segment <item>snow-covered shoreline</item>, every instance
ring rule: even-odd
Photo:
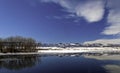
[[[118,52],[120,53],[120,47],[69,47],[65,48],[55,47],[40,47],[38,48],[42,50],[38,50],[38,52],[43,53],[106,53],[109,52],[107,53],[111,52],[115,52],[113,53]]]
[[[69,47],[65,48],[55,47],[40,47],[36,48],[39,49],[38,52],[23,53],[0,53],[0,55],[29,55],[42,54],[65,54],[63,53],[67,54],[65,53],[72,53],[70,54],[75,53],[79,53],[77,54],[82,53],[102,53],[100,54],[109,53],[120,53],[120,47]]]

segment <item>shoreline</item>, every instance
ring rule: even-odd
[[[39,54],[37,55],[42,54],[88,54],[86,53],[90,54],[88,53],[93,54],[120,54],[120,47],[69,47],[65,48],[55,47],[40,47],[36,49],[39,49],[38,52],[30,52],[24,53],[26,52],[20,53],[0,53],[0,55],[36,55]]]
[[[100,54],[109,53],[120,53],[120,47],[69,47],[65,48],[55,47],[40,47],[37,49],[42,49],[37,51],[41,53],[102,53]]]

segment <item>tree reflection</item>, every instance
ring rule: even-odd
[[[38,55],[14,55],[12,56],[0,56],[0,68],[4,68],[12,70],[17,70],[26,68],[35,66],[37,64],[40,62],[40,57],[39,59]]]

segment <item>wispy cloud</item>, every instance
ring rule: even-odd
[[[51,19],[51,18],[54,19],[65,19],[76,18],[74,19],[79,18],[75,15],[73,14],[67,14],[69,15],[64,15],[58,16],[60,15],[50,16],[46,16],[46,18]],[[77,20],[78,20],[79,19],[77,19]]]
[[[105,5],[103,0],[85,0],[87,1],[78,0],[74,1],[76,0],[40,0],[43,2],[52,2],[56,3],[60,5],[65,9],[67,9],[65,10],[72,14],[73,13],[77,15],[75,16],[82,17],[88,21],[89,22],[95,22],[99,21],[103,18],[104,12],[105,11],[104,8]]]
[[[72,14],[74,14],[78,17],[83,17],[86,21],[91,22],[97,22],[101,20],[102,19],[105,12],[105,7],[106,7],[110,8],[107,18],[107,24],[105,25],[109,25],[103,29],[102,35],[113,35],[117,36],[120,35],[120,4],[119,6],[120,0],[83,0],[85,1],[81,0],[40,0],[43,2],[52,2],[56,3],[60,5],[68,12]],[[91,41],[84,42],[87,43],[102,43],[107,44],[107,43],[111,44],[115,44],[120,43],[120,36],[119,38],[113,39],[99,39]],[[105,4],[105,1],[107,1],[107,4]]]
[[[120,33],[120,4],[119,6],[120,0],[113,0],[115,1],[111,0],[108,0],[108,2],[107,6],[112,9],[109,11],[109,14],[107,18],[108,18],[108,22],[109,26],[105,28],[105,29],[102,33],[102,34],[107,35],[119,35]]]

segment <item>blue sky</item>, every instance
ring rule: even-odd
[[[118,0],[112,1],[114,0],[0,0],[0,37],[5,38],[3,37],[16,36],[32,37],[41,42],[48,43],[54,43],[62,42],[64,43],[69,42],[90,43],[116,43],[120,43],[120,35],[119,37],[120,31],[120,7],[119,3],[120,1]]]

